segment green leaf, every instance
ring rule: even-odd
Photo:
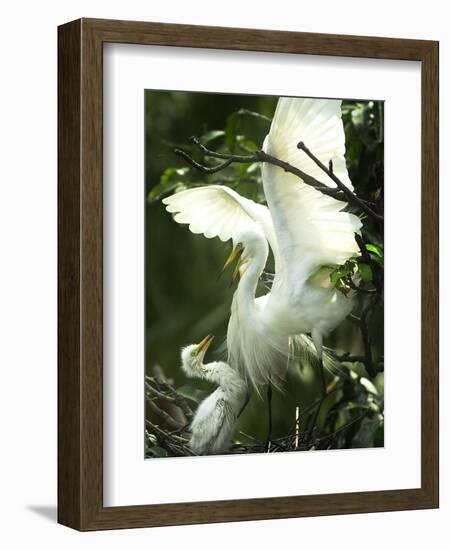
[[[175,176],[179,176],[183,177],[184,176],[188,173],[190,169],[189,167],[184,167],[180,168],[168,167],[163,173],[160,178],[160,183],[167,183],[171,181]]]
[[[248,152],[253,152],[257,150],[258,148],[256,144],[250,139],[243,135],[237,135],[236,138],[237,142],[240,147]]]
[[[240,176],[244,175],[247,171],[248,167],[248,164],[244,163],[239,163],[237,162],[233,164],[233,168],[237,171],[239,176]]]
[[[364,263],[359,263],[358,265],[358,269],[361,276],[363,282],[366,283],[371,282],[373,277],[372,269],[371,268],[368,264]]]
[[[164,196],[172,192],[175,192],[183,190],[187,188],[185,184],[179,181],[175,181],[170,183],[161,182],[153,187],[153,189],[148,193],[147,198],[148,202],[152,203],[160,199]]]
[[[335,285],[341,279],[353,273],[354,265],[354,263],[350,261],[336,269],[330,274],[330,279],[333,285]]]
[[[379,266],[379,267],[384,268],[384,258],[382,257],[380,257],[371,253],[370,256],[371,256],[371,260]]]
[[[221,137],[225,136],[225,132],[222,130],[212,130],[200,136],[200,142],[205,145],[218,138]]]
[[[164,171],[160,177],[160,182],[151,189],[147,196],[147,200],[151,203],[160,199],[161,197],[174,191],[178,191],[186,189],[186,185],[185,182],[190,171],[190,167],[183,167],[179,168],[169,167]]]
[[[366,244],[365,246],[368,251],[371,252],[377,256],[381,258],[383,257],[383,252],[381,248],[375,245],[371,244]]]
[[[336,284],[342,276],[341,271],[339,270],[334,270],[330,275],[330,280],[333,285],[337,285]]]
[[[272,119],[260,113],[256,112],[243,108],[242,108],[236,113],[239,115],[246,115],[261,119],[267,122],[271,123]]]
[[[368,392],[376,395],[378,392],[375,386],[369,379],[365,377],[361,377],[360,379],[360,383]]]
[[[251,164],[250,164],[247,169],[247,174],[251,174],[255,172],[259,169],[260,165],[258,162],[256,162]]]

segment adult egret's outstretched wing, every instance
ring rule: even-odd
[[[244,197],[228,187],[219,185],[208,185],[193,188],[173,194],[162,201],[166,206],[166,210],[174,215],[174,220],[181,224],[189,224],[190,231],[196,234],[202,234],[208,238],[218,237],[225,242],[244,230],[250,224],[256,223],[260,225],[273,251],[276,262],[278,253],[271,216],[267,207]]]
[[[265,195],[271,213],[283,268],[277,274],[274,288],[281,284],[300,285],[320,266],[326,264],[342,264],[359,250],[353,234],[361,228],[361,222],[357,216],[343,211],[347,204],[327,196],[276,166],[264,162],[262,172]],[[301,140],[326,165],[332,160],[334,174],[346,185],[352,189],[345,162],[345,137],[341,113],[341,100],[330,100],[291,98],[279,98],[276,110],[269,133],[264,142],[264,151],[291,164],[330,187],[336,187],[335,183],[302,151],[296,147]]]

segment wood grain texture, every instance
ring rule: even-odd
[[[88,19],[82,19],[59,27],[58,184],[59,235],[58,414],[58,522],[80,530],[88,530],[250,520],[430,508],[438,506],[438,43],[430,41],[333,35]],[[102,264],[102,85],[102,46],[106,42],[287,53],[421,61],[422,65],[422,481],[420,489],[157,505],[103,508],[102,355]]]
[[[81,75],[81,22],[78,21],[60,28],[58,34],[58,522],[79,528],[80,524],[81,497],[79,481],[80,459],[80,426],[82,411],[80,400],[80,252],[81,247],[80,228],[80,211],[81,151],[79,146],[81,127],[80,121],[81,105],[80,89]]]
[[[422,487],[437,506],[439,501],[439,52],[438,43],[434,43],[428,48],[422,63],[422,240],[421,258],[422,268],[422,396],[421,427],[422,445]]]

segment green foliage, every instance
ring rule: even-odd
[[[368,253],[368,256],[356,256],[348,260],[342,265],[329,265],[321,266],[316,273],[310,277],[310,281],[316,283],[320,286],[326,287],[330,285],[324,283],[323,279],[325,274],[329,283],[346,296],[352,289],[355,290],[356,283],[359,279],[363,283],[368,284],[374,281],[374,268],[381,277],[384,265],[384,255],[382,247],[368,243],[364,246]]]
[[[384,414],[384,408],[382,376],[374,382],[350,369],[348,378],[344,378],[334,395],[323,415],[322,431],[334,434],[333,438],[323,436],[328,448],[347,448],[376,447],[384,445]]]
[[[150,203],[159,200],[169,194],[187,189],[186,180],[187,182],[190,175],[190,170],[187,166],[182,168],[167,168],[160,177],[159,183],[152,188],[147,195],[147,199]]]
[[[344,125],[346,137],[346,159],[350,177],[358,197],[372,203],[379,212],[383,213],[384,148],[384,133],[383,129],[384,113],[384,101],[343,101],[342,108]],[[366,220],[366,228],[376,235],[379,231],[370,220]],[[379,241],[375,244],[382,245],[383,235],[378,235]]]
[[[153,458],[158,458],[165,457],[169,456],[167,451],[165,448],[157,446],[149,446],[147,450],[148,454]]]

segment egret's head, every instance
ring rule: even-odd
[[[233,275],[233,281],[238,275],[242,276],[250,265],[255,259],[259,259],[264,265],[267,259],[268,253],[268,243],[262,230],[259,226],[255,224],[237,233],[233,240],[233,248],[231,253],[225,263],[222,271],[226,269],[233,261],[237,260]]]
[[[198,344],[190,345],[182,349],[181,355],[182,363],[183,367],[193,369],[198,369],[202,366],[204,357],[214,338],[214,335],[208,335]]]

